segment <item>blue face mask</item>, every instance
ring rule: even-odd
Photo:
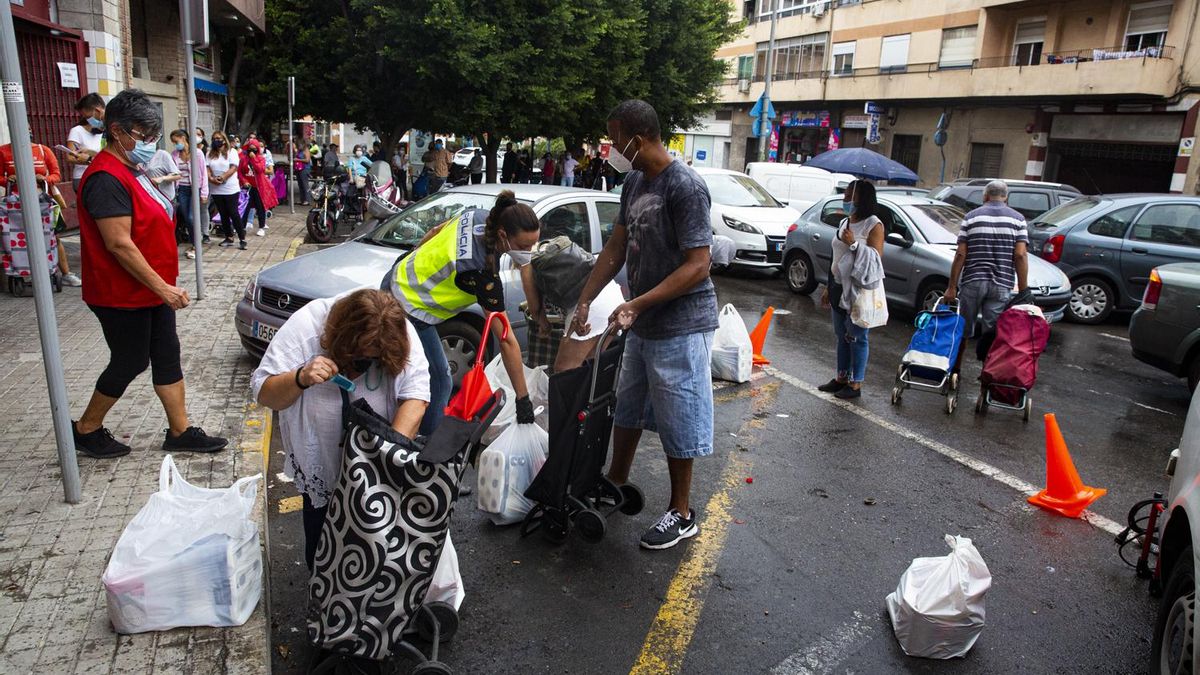
[[[103,120],[93,117],[89,117],[87,120],[88,124],[94,129],[98,129],[98,130],[103,128]]]
[[[183,151],[185,148],[185,144],[183,143],[178,143],[178,142],[174,144],[175,150],[179,151]]]
[[[852,201],[843,200],[842,205],[844,213],[849,214],[853,213],[856,209]]]

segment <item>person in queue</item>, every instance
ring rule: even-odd
[[[443,350],[437,326],[477,303],[487,312],[505,312],[504,288],[499,275],[501,255],[507,253],[514,264],[521,268],[529,265],[532,248],[539,239],[540,221],[529,205],[517,201],[512,190],[503,190],[490,210],[471,209],[430,230],[411,253],[399,259],[384,281],[384,287],[390,290],[403,306],[416,330],[430,365],[430,405],[421,424],[420,433],[428,436],[440,424],[453,387],[449,363]],[[516,407],[519,423],[533,423],[534,414],[525,379],[520,346],[513,330],[504,339],[502,323],[492,322],[493,335],[501,339],[500,352],[503,363],[517,397]]]
[[[222,130],[213,133],[211,148],[207,157],[207,170],[209,185],[209,193],[219,215],[224,239],[218,246],[231,247],[235,245],[233,238],[235,231],[238,238],[237,244],[241,250],[246,250],[245,224],[238,209],[240,188],[237,177],[240,161],[240,154],[233,148],[229,139]]]
[[[311,571],[321,528],[341,468],[342,404],[341,390],[331,379],[339,373],[355,383],[354,391],[348,394],[351,400],[365,400],[375,412],[391,420],[394,430],[411,439],[415,437],[430,400],[430,372],[415,329],[398,301],[390,293],[376,289],[359,289],[330,298],[311,301],[291,316],[274,337],[250,381],[255,401],[279,413],[280,436],[286,453],[285,472],[302,495],[306,563]]]
[[[838,229],[832,244],[832,262],[830,283],[821,296],[821,306],[830,309],[836,345],[837,363],[836,377],[817,388],[840,399],[860,398],[869,355],[869,329],[858,326],[852,321],[850,312],[856,292],[850,277],[859,247],[866,246],[874,249],[882,260],[885,235],[883,223],[875,214],[877,210],[875,185],[865,180],[857,180],[850,183],[843,196],[843,205],[847,218]]]
[[[83,300],[99,320],[111,357],[82,416],[73,425],[75,449],[94,458],[111,458],[128,454],[131,447],[117,440],[103,424],[106,416],[134,379],[149,366],[155,391],[163,406],[169,426],[161,449],[170,452],[216,452],[227,446],[226,439],[207,435],[201,428],[189,425],[175,313],[189,304],[188,292],[177,286],[178,260],[173,218],[174,208],[139,168],[151,162],[162,132],[162,121],[157,107],[142,91],[128,88],[109,101],[104,119],[106,144],[82,176],[80,191],[80,234],[84,277]]]
[[[51,198],[58,207],[59,219],[66,205],[57,185],[61,178],[58,162],[53,152],[49,147],[35,142],[31,130],[30,134],[32,158],[37,189]],[[5,194],[15,194],[17,189],[16,163],[11,143],[0,146],[0,186],[4,186]],[[82,284],[82,279],[71,271],[62,237],[57,237],[57,265],[62,285],[77,287]]]
[[[72,185],[77,192],[81,178],[88,165],[102,148],[103,122],[106,107],[103,100],[98,94],[92,93],[84,96],[76,103],[75,108],[80,117],[80,122],[70,130],[66,146],[70,151],[65,155],[72,169]]]

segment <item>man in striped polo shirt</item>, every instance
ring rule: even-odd
[[[996,180],[986,185],[983,205],[967,214],[960,228],[957,247],[945,300],[949,302],[958,299],[960,303],[960,313],[966,320],[963,343],[973,334],[977,316],[982,315],[981,336],[993,330],[999,315],[1010,302],[1015,287],[1019,293],[1027,294],[1027,259],[1028,235],[1023,215],[1007,206],[1008,188],[1004,181]],[[960,348],[954,372],[959,372],[964,348]]]

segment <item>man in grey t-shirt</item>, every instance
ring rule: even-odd
[[[689,503],[693,459],[713,453],[713,401],[710,370],[711,338],[718,324],[715,289],[709,275],[712,238],[709,195],[704,181],[684,163],[673,161],[661,139],[658,117],[651,105],[637,99],[623,102],[608,117],[608,135],[613,141],[608,161],[616,171],[628,174],[623,187],[620,211],[611,235],[583,291],[570,330],[583,335],[589,331],[589,304],[604,286],[626,265],[632,298],[607,317],[593,317],[629,331],[620,376],[613,430],[613,456],[607,477],[619,486],[627,481],[642,430],[658,431],[667,458],[671,485],[669,510],[640,538],[643,548],[665,549],[699,533],[698,518]]]

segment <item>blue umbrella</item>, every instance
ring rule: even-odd
[[[804,165],[819,168],[832,172],[847,173],[862,178],[873,180],[886,180],[890,183],[903,183],[914,184],[919,181],[919,176],[903,165],[880,154],[865,148],[841,148],[816,155]]]

